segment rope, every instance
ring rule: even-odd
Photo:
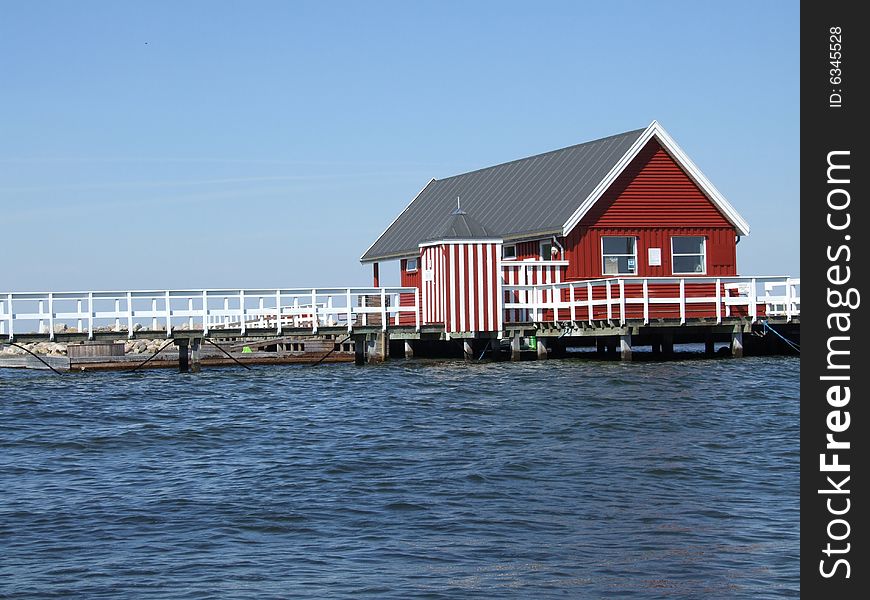
[[[207,338],[203,338],[203,341],[207,342],[211,344],[217,348],[227,356],[235,362],[246,369],[251,370],[250,366],[246,365],[231,355],[224,349],[220,346],[214,342]]]
[[[19,349],[23,350],[34,357],[41,362],[58,375],[62,375],[62,373],[56,369],[43,359],[39,356],[28,349],[18,344],[11,342],[0,342],[0,343],[19,348]]]
[[[781,339],[787,343],[790,347],[800,354],[800,346],[794,343],[786,338],[772,327],[768,324],[767,320],[763,320],[762,323],[764,325],[765,331],[771,331]]]
[[[316,362],[308,366],[313,366],[311,367],[317,366],[320,364],[329,356],[336,350],[336,346],[339,346],[345,342],[352,337],[352,334],[346,336],[342,341],[337,344],[333,346],[334,347]]]
[[[175,341],[170,339],[159,349],[150,357],[129,371],[134,372],[149,362],[157,356],[161,352],[172,343]]]
[[[478,360],[479,363],[483,358],[487,351],[490,347],[492,343],[492,340],[489,340],[484,348],[482,352],[477,360]]]

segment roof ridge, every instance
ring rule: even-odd
[[[645,131],[647,127],[636,129],[584,142],[520,158],[489,166],[480,168],[446,177],[441,179],[433,178],[434,182],[441,182],[460,177],[521,162],[524,161],[542,157],[551,154],[591,144],[602,142],[607,140]]]

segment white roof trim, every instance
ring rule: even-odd
[[[661,126],[654,120],[625,153],[607,175],[581,204],[562,227],[562,235],[567,236],[570,232],[590,210],[627,166],[654,136],[717,208],[735,228],[739,235],[748,235],[750,231],[749,225],[698,168]]]
[[[402,212],[397,215],[387,227],[366,250],[361,256],[359,260],[363,263],[374,262],[381,260],[387,260],[382,258],[365,259],[364,257],[392,226],[410,207],[413,203],[432,182],[436,181],[435,177],[431,179],[408,204]]]
[[[445,244],[499,244],[503,243],[503,239],[499,238],[483,238],[479,239],[461,239],[435,240],[423,242],[419,244],[419,248],[436,245]]]

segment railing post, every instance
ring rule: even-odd
[[[347,287],[346,292],[346,300],[347,322],[347,330],[349,334],[352,333],[353,329],[352,301],[351,289]]]
[[[557,290],[556,285],[554,282],[551,286],[551,301],[553,309],[553,321],[554,323],[558,322],[558,311]]]
[[[45,333],[45,325],[44,321],[45,309],[45,301],[42,299],[38,299],[38,313],[39,317],[38,332],[41,334]]]
[[[53,293],[49,291],[48,296],[48,308],[49,314],[48,318],[49,322],[49,337],[50,341],[54,341],[55,337],[53,297]]]
[[[607,279],[605,282],[606,292],[606,299],[607,317],[608,321],[612,321],[612,301],[611,280]]]
[[[77,332],[82,333],[84,328],[83,325],[82,315],[83,311],[81,298],[78,298],[76,306],[77,308]]]
[[[126,295],[127,303],[127,319],[128,335],[128,339],[132,339],[134,335],[133,317],[133,313],[132,292],[128,291]]]
[[[587,296],[587,311],[588,323],[591,324],[594,322],[594,314],[593,295],[594,297],[593,288],[591,282],[587,282],[586,286]]]
[[[721,279],[717,278],[715,283],[716,287],[716,312],[717,324],[721,324],[722,320],[722,314],[721,305],[722,301],[721,290]]]
[[[392,297],[395,301],[394,325],[399,327],[400,323],[400,310],[401,306],[400,293],[396,293]]]
[[[167,339],[171,337],[171,308],[170,295],[169,290],[165,290],[164,296],[165,304],[166,335]]]
[[[626,305],[624,280],[619,278],[620,307],[620,324],[624,325],[626,321]]]
[[[277,321],[276,330],[278,335],[281,335],[283,325],[282,320],[282,316],[281,297],[280,288],[276,292],[276,323]]]
[[[0,300],[0,335],[6,335],[6,325],[5,300]]]
[[[156,315],[157,309],[157,301],[156,297],[152,297],[152,328],[151,326],[152,331],[157,331],[157,319]]]
[[[385,303],[386,297],[385,288],[380,288],[381,296],[381,319],[382,331],[386,331],[387,327],[387,320],[386,301]]]
[[[9,325],[8,330],[8,339],[13,341],[14,337],[14,318],[13,301],[13,297],[12,293],[8,293],[7,297],[8,311],[9,318],[8,321]]]
[[[648,281],[645,277],[643,280],[643,314],[644,324],[649,324],[649,296]]]
[[[115,326],[114,331],[119,332],[121,328],[120,321],[120,298],[116,298],[114,302],[114,306],[116,315],[115,322]]]
[[[420,289],[416,287],[414,289],[415,300],[414,298],[415,316],[415,331],[420,332],[420,293]]]
[[[750,293],[750,312],[751,320],[753,323],[757,321],[757,297],[756,278],[751,278]]]
[[[679,283],[680,297],[680,306],[679,304],[680,312],[680,324],[685,324],[686,320],[686,314],[685,279],[681,278]]]
[[[193,313],[194,309],[193,300],[192,294],[188,299],[188,314],[189,312],[188,321],[188,329],[193,331],[194,327]]]
[[[312,289],[311,295],[312,297],[312,332],[316,335],[318,328],[317,302],[317,294],[316,289]]]
[[[785,293],[784,295],[786,299],[786,314],[787,322],[791,322],[792,316],[792,300],[794,296],[794,292],[791,278],[787,278],[785,282]]]
[[[243,336],[246,332],[246,306],[244,290],[240,289],[239,291],[240,317],[240,331]]]
[[[209,332],[209,327],[208,318],[209,314],[208,305],[208,295],[206,290],[202,290],[202,323],[203,335],[207,336]]]
[[[89,291],[88,296],[88,340],[94,340],[93,319],[94,315],[93,298],[93,293]]]
[[[569,301],[570,319],[572,323],[576,322],[576,307],[574,303],[575,301],[575,288],[573,283],[569,283]]]

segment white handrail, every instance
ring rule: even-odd
[[[530,309],[534,319],[541,321],[546,316],[535,311],[540,307],[536,302],[522,301],[523,296],[535,297],[540,290],[549,290],[554,298],[547,308],[554,312],[549,320],[558,321],[560,312],[575,322],[579,311],[583,311],[591,324],[594,314],[599,315],[597,320],[624,323],[631,306],[639,304],[638,317],[646,324],[653,318],[661,318],[665,313],[685,324],[688,315],[715,318],[717,323],[721,323],[723,318],[732,316],[732,310],[743,306],[742,314],[754,321],[764,316],[783,317],[788,321],[800,316],[799,279],[783,276],[762,276],[736,277],[657,277],[613,278],[551,284],[504,284],[503,289],[505,316],[520,314]],[[578,283],[587,285],[587,293],[578,297],[572,292]],[[667,292],[675,287],[679,288],[678,296]],[[758,288],[763,281],[764,296],[758,293]],[[663,311],[662,305],[672,305],[671,311]],[[603,288],[604,294],[594,294],[594,290]]]
[[[371,323],[386,331],[390,326],[405,325],[419,329],[420,298],[416,287],[343,287],[337,288],[147,290],[67,292],[7,292],[0,295],[0,334],[12,340],[15,335],[45,333],[51,341],[59,330],[85,333],[92,340],[97,332],[124,331],[130,338],[139,330],[163,333],[167,338],[179,330],[200,331],[205,335],[223,330],[239,330],[242,334],[250,329],[274,328],[279,333],[289,328],[308,329],[314,335],[323,326],[344,326],[350,334],[357,327]],[[370,322],[379,317],[381,322]],[[404,296],[406,307],[400,301]]]

